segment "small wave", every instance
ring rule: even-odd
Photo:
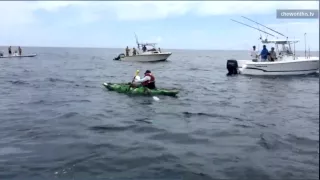
[[[108,125],[104,126],[94,126],[89,128],[89,130],[96,131],[102,133],[110,131],[125,131],[133,128],[137,126],[136,125],[122,126],[124,127],[119,126]]]
[[[214,115],[206,113],[196,113],[188,112],[184,112],[182,113],[186,116],[184,117],[189,117],[187,118],[194,116],[204,116],[213,117],[217,117],[217,115]]]
[[[189,68],[189,70],[194,71],[201,70],[199,68],[191,67],[193,68]]]
[[[74,103],[87,103],[92,101],[88,100],[73,100],[57,101],[49,101],[43,100],[40,100],[36,101],[28,103],[29,104],[47,104],[45,105],[50,104],[59,104]]]
[[[264,133],[260,134],[260,141],[259,139],[258,144],[265,148],[265,149],[272,150],[279,149],[280,147],[281,146],[286,145],[284,143],[280,141],[281,139],[280,137],[274,134],[267,134]]]
[[[183,112],[183,115],[188,118],[190,118],[194,116],[199,116],[212,117],[216,117],[228,119],[226,118],[233,118],[231,117],[218,114],[212,114],[199,112],[201,113],[199,113]]]
[[[63,79],[55,78],[47,78],[48,81],[53,82],[61,82],[74,83],[74,81],[67,80]]]
[[[184,144],[192,144],[196,143],[199,144],[204,143],[202,144],[209,143],[210,141],[209,139],[199,138],[195,138],[190,135],[191,134],[183,133],[171,133],[165,132],[163,133],[159,133],[155,135],[152,135],[152,136],[148,138],[154,140],[170,141],[175,143]]]
[[[70,113],[63,114],[63,115],[58,117],[58,118],[62,118],[62,119],[66,118],[66,119],[79,115],[79,113],[75,112],[68,112]]]
[[[44,100],[39,100],[37,101],[31,102],[28,104],[45,104],[46,101]]]
[[[139,119],[134,120],[136,121],[142,122],[150,124],[153,123],[147,118],[143,118]]]
[[[93,56],[92,55],[91,60],[97,60],[95,59],[100,60],[107,60],[105,58],[98,56]]]
[[[252,128],[252,126],[243,124],[236,124],[233,126],[237,127],[248,128]]]
[[[306,109],[306,107],[305,106],[297,105],[289,105],[288,107],[299,109]]]
[[[76,71],[94,71],[96,69],[92,68],[84,68],[82,69],[71,69],[69,70]]]
[[[94,117],[108,118],[109,117],[104,114],[98,113],[100,114],[95,114]]]
[[[256,125],[260,127],[267,128],[269,126],[261,123],[253,123]]]
[[[156,128],[158,127],[150,126],[136,126],[133,130],[133,132],[140,133],[157,133],[157,132],[161,133],[165,133],[166,131],[162,129]]]
[[[157,164],[157,165],[164,162],[168,163],[169,162],[175,162],[179,160],[180,159],[176,156],[166,153],[162,153],[159,155],[150,156],[144,155],[139,153],[139,155],[133,155],[132,156],[133,152],[129,153],[125,153],[131,155],[130,157],[126,157],[125,154],[117,159],[118,160],[113,161],[113,164],[117,165],[121,165],[125,164],[127,167],[132,168],[137,168],[143,166],[141,167],[151,166],[151,164]],[[135,150],[139,152],[142,150]]]
[[[80,87],[91,88],[95,88],[100,87],[100,85],[98,86],[99,85],[94,86],[86,85],[75,84],[74,86],[76,87]]]
[[[30,84],[24,81],[18,80],[14,81],[7,81],[15,85],[21,85]]]
[[[289,134],[287,139],[285,139],[291,143],[299,145],[304,145],[308,146],[308,145],[312,147],[316,144],[319,143],[319,140],[315,140],[305,137],[300,137],[294,134]]]
[[[13,147],[4,147],[0,148],[0,156],[12,154],[17,154],[28,153],[28,151],[25,151],[19,148]]]

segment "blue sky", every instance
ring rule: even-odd
[[[269,1],[250,1],[246,2],[214,1],[193,2],[187,1],[163,2],[129,1],[131,2],[101,1],[96,2],[88,1],[40,1],[2,2],[0,4],[0,20],[1,24],[0,33],[0,45],[25,46],[102,47],[108,47],[121,48],[127,46],[135,46],[134,31],[138,36],[140,41],[156,42],[162,48],[169,49],[241,49],[245,50],[250,49],[252,45],[258,45],[259,32],[229,20],[233,19],[258,27],[253,23],[240,17],[243,15],[286,34],[290,37],[300,39],[301,43],[297,44],[296,49],[304,50],[304,33],[307,32],[307,42],[312,50],[319,49],[319,19],[276,19],[276,9],[314,9],[319,7],[319,2],[311,1],[289,2]]]

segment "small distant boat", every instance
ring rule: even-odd
[[[138,49],[137,50],[137,54],[135,55],[131,55],[127,56],[123,53],[120,54],[112,60],[124,61],[133,62],[152,62],[165,61],[173,54],[170,52],[161,52],[159,48],[157,51],[156,43],[139,43],[137,38],[136,36],[136,41]],[[152,47],[144,52],[140,50],[140,47],[144,47],[142,46],[148,47]]]
[[[34,57],[38,55],[36,54],[28,54],[26,55],[12,55],[0,56],[0,58],[17,58],[30,57]]]

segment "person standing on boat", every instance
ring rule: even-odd
[[[270,53],[269,51],[270,57],[270,61],[275,61],[277,59],[276,54],[275,50],[274,52],[274,47],[272,47]]]
[[[256,50],[256,46],[253,46],[253,49],[250,54],[253,62],[257,62],[258,54]]]
[[[1,49],[0,52],[0,57],[4,56],[4,53]]]
[[[260,54],[261,58],[262,63],[263,62],[267,61],[268,55],[268,51],[265,44],[264,46],[263,44],[263,48]]]
[[[133,48],[133,55],[134,57],[137,53],[135,48]]]
[[[22,54],[22,50],[20,46],[18,48],[19,56],[23,55]]]
[[[147,47],[144,45],[142,48],[143,52],[146,52],[147,51]]]
[[[11,46],[9,46],[8,51],[9,56],[13,55],[12,54]]]
[[[130,56],[129,55],[130,50],[127,45],[125,52],[126,50],[126,56]]]
[[[149,89],[156,89],[155,82],[155,78],[151,72],[150,70],[146,70],[144,78],[143,78],[139,80],[135,80],[135,83],[141,83],[142,85],[143,86]]]

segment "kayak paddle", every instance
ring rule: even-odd
[[[153,96],[153,98],[155,101],[159,101],[161,99],[157,98],[159,97]]]
[[[140,71],[138,70],[136,70],[135,76],[133,78],[132,83],[133,83],[136,77],[137,76],[138,76]]]

